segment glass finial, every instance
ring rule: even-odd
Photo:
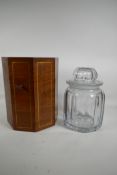
[[[93,68],[82,67],[78,67],[74,70],[73,74],[74,78],[74,80],[79,80],[77,81],[81,80],[88,81],[93,81],[97,79],[98,75],[95,69]]]

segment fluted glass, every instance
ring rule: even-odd
[[[100,89],[100,86],[104,83],[101,81],[97,80],[98,75],[95,69],[93,68],[91,68],[79,67],[74,70],[73,74],[75,79],[67,81],[67,83],[69,86],[65,92],[64,99],[64,120],[65,126],[69,127],[68,128],[82,132],[88,132],[95,131],[99,128],[101,127],[103,119],[104,109],[105,100],[105,96],[104,92]]]
[[[94,131],[101,127],[103,119],[104,108],[105,96],[103,91],[99,88],[92,90],[88,90],[84,89],[79,91],[76,89],[76,90],[68,88],[66,92],[65,91],[64,106],[64,113],[65,117],[64,121],[66,126],[71,129],[80,131],[81,132],[87,132]]]

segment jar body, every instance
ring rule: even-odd
[[[71,129],[76,130],[82,132],[89,132],[94,131],[101,127],[103,119],[104,107],[105,99],[105,95],[103,91],[99,88],[91,89],[81,89],[75,88],[77,89],[71,88],[70,87],[65,91],[64,100],[64,122],[65,126]]]

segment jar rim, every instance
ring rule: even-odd
[[[75,88],[80,88],[81,90],[81,88],[85,89],[83,88],[88,89],[93,89],[97,88],[102,85],[103,85],[103,82],[98,80],[92,81],[88,83],[85,83],[85,81],[81,81],[71,80],[67,80],[66,83],[69,84],[70,87]]]

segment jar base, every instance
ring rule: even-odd
[[[85,128],[73,126],[73,125],[65,121],[64,124],[66,127],[66,128],[76,131],[83,133],[93,132],[97,130],[102,126],[100,125],[101,126],[97,126],[89,128]]]

